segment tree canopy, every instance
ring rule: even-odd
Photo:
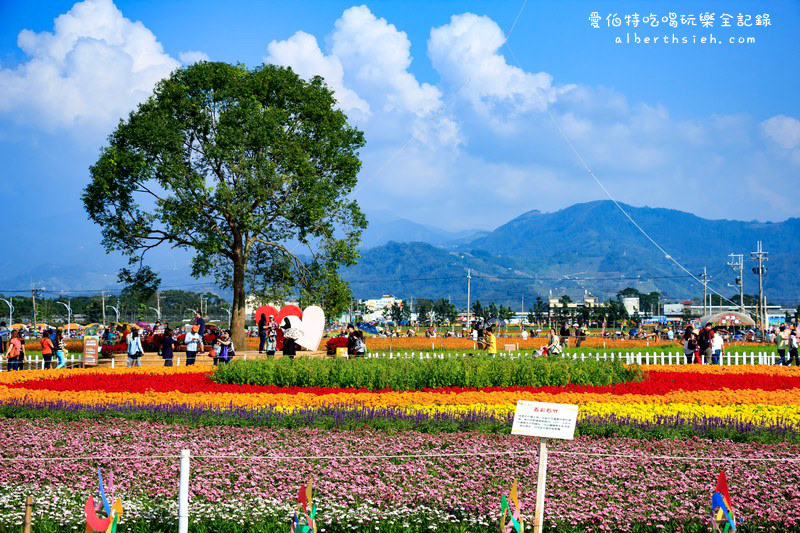
[[[192,275],[214,277],[221,286],[233,289],[232,330],[235,342],[243,342],[246,291],[274,300],[293,294],[308,302],[340,304],[349,301],[349,290],[338,277],[338,266],[354,264],[358,257],[356,247],[367,222],[357,203],[348,196],[355,186],[360,165],[358,150],[365,145],[363,133],[348,124],[346,115],[335,108],[335,98],[319,76],[306,82],[289,68],[267,65],[253,68],[214,62],[202,62],[177,70],[156,86],[153,95],[117,126],[91,170],[91,179],[82,196],[89,218],[101,226],[106,250],[118,250],[139,264],[147,251],[163,244],[192,251]]]

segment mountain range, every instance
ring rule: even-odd
[[[769,256],[765,287],[769,300],[783,304],[796,303],[800,298],[800,280],[796,274],[800,268],[800,219],[793,218],[777,223],[752,221],[710,220],[678,210],[620,205],[644,231],[665,250],[664,254],[610,201],[594,201],[547,213],[529,211],[490,232],[476,232],[473,238],[436,243],[426,242],[390,242],[364,250],[359,264],[344,272],[357,297],[374,297],[385,292],[400,297],[450,298],[455,302],[466,302],[467,272],[471,272],[471,297],[520,308],[523,298],[529,302],[537,296],[568,294],[579,301],[586,292],[605,299],[630,286],[644,292],[657,290],[670,299],[702,298],[703,286],[690,276],[700,277],[704,267],[711,280],[709,286],[727,297],[738,291],[730,286],[736,274],[727,266],[730,253],[743,253],[745,293],[757,293],[757,283],[749,253],[760,239]],[[671,260],[670,255],[690,272],[685,272]]]
[[[467,272],[470,276],[471,299],[523,308],[539,296],[567,294],[579,301],[586,292],[604,299],[629,286],[644,292],[658,290],[671,301],[702,298],[703,287],[664,254],[610,200],[578,204],[553,212],[528,211],[491,231],[476,229],[449,231],[379,212],[368,212],[369,227],[363,234],[358,265],[342,270],[357,298],[374,298],[387,293],[403,298],[449,298],[461,308],[466,304]],[[737,291],[729,285],[736,275],[727,265],[730,252],[744,254],[745,293],[757,293],[757,280],[751,269],[750,253],[760,239],[769,255],[765,285],[769,301],[781,304],[796,304],[800,299],[800,245],[800,219],[793,218],[780,222],[709,220],[679,210],[621,205],[636,223],[669,254],[697,278],[706,266],[712,288],[728,297]],[[69,253],[49,253],[48,248],[9,248],[0,257],[0,293],[10,294],[9,288],[29,288],[32,281],[53,291],[81,291],[116,286],[116,270],[125,263],[118,257],[104,255],[96,242],[96,235],[75,235],[81,245],[71,247]],[[187,253],[164,248],[149,255],[148,263],[161,274],[163,286],[196,290],[214,290],[214,282],[191,279]]]

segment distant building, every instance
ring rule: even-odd
[[[640,306],[640,301],[639,297],[625,297],[621,299],[626,310],[629,315],[633,315],[639,312]]]
[[[384,315],[384,311],[396,303],[402,304],[402,300],[395,297],[389,294],[383,294],[380,298],[374,299],[368,299],[363,302],[366,307],[368,312],[364,314],[363,319],[365,321],[380,321],[385,319]]]

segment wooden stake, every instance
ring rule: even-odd
[[[32,515],[33,500],[32,496],[27,496],[26,500],[25,509],[24,527],[23,532],[26,533],[31,533]]]
[[[543,529],[543,521],[544,507],[547,461],[547,447],[545,438],[540,438],[540,448],[538,468],[538,474],[536,494],[536,502],[534,524],[534,533],[542,533]]]

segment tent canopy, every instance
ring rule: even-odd
[[[733,311],[726,311],[718,313],[704,316],[700,318],[700,327],[704,326],[710,322],[715,326],[736,327],[747,327],[754,326],[755,324],[754,320],[747,315]]]

